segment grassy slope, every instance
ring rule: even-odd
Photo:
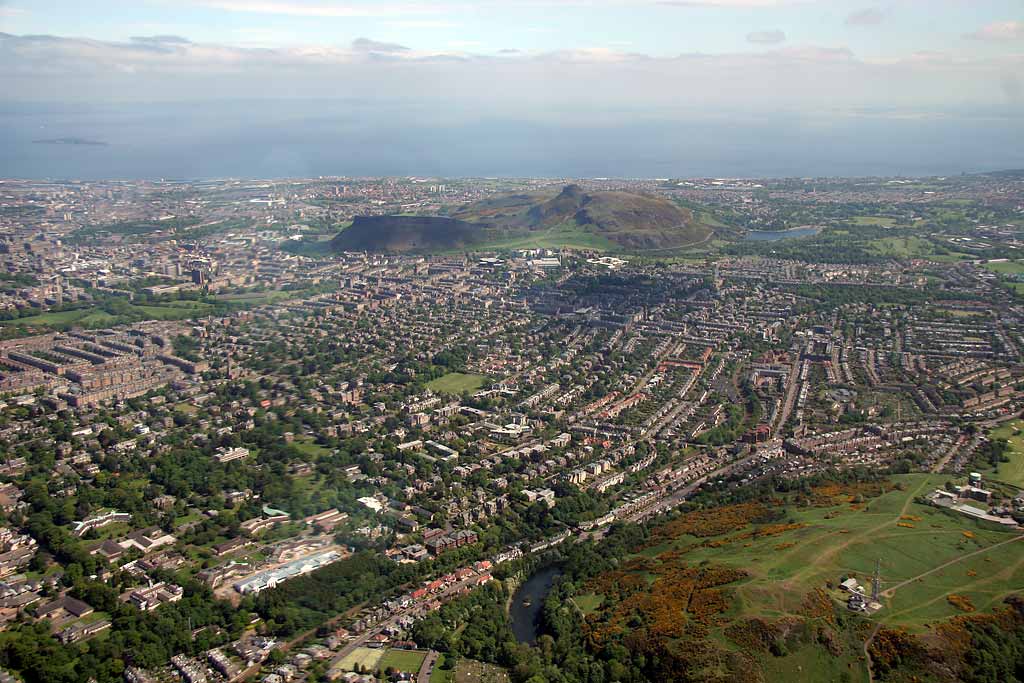
[[[808,526],[785,534],[711,548],[695,547],[684,555],[687,564],[695,565],[703,561],[744,569],[752,575],[735,589],[741,615],[773,618],[796,614],[803,597],[811,589],[824,587],[827,580],[837,584],[841,576],[855,574],[862,583],[868,583],[877,559],[881,559],[883,590],[966,554],[1018,536],[1018,532],[994,529],[989,525],[913,502],[914,498],[941,486],[949,478],[943,475],[906,475],[895,478],[907,485],[906,491],[891,491],[875,499],[858,512],[845,505],[830,508],[792,509],[789,517]],[[979,610],[994,606],[1024,585],[1024,541],[971,557],[898,589],[893,596],[883,599],[885,607],[876,617],[883,622],[921,633],[927,623],[959,614],[945,599],[952,592],[968,596]],[[684,548],[698,545],[701,540],[683,535],[672,544],[650,549],[643,554],[653,556],[671,547]],[[920,517],[921,521],[899,519],[904,515]],[[588,606],[595,596],[580,596]],[[912,524],[913,528],[898,527],[900,522]],[[975,538],[966,538],[964,531],[970,531]]]

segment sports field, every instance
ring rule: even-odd
[[[426,655],[425,651],[415,651],[395,649],[389,649],[379,661],[377,666],[379,671],[384,672],[392,668],[399,671],[410,673],[417,673],[421,666]]]
[[[356,649],[343,658],[338,664],[338,669],[346,671],[356,671],[357,669],[365,671],[375,671],[378,663],[384,655],[384,650],[371,648],[360,647]]]

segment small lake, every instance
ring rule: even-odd
[[[775,241],[787,239],[805,237],[818,234],[822,228],[812,227],[805,228],[797,228],[781,231],[750,231],[744,236],[744,241]]]
[[[534,643],[538,634],[538,622],[544,601],[555,580],[562,574],[561,570],[556,567],[548,567],[537,572],[518,588],[513,596],[510,608],[511,627],[514,635],[519,643]],[[528,601],[528,605],[523,602]]]

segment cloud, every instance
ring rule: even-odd
[[[313,3],[284,0],[194,0],[195,4],[219,10],[244,13],[283,15],[306,17],[332,18],[389,17],[401,16],[412,13],[423,13],[436,10],[427,5],[403,4],[389,4],[382,2],[373,2],[366,4],[360,4],[349,2],[323,3]]]
[[[883,12],[877,8],[872,7],[856,11],[847,16],[844,23],[848,26],[864,27],[869,26],[876,26],[881,24],[885,18]]]
[[[974,40],[991,41],[1003,41],[1024,40],[1024,22],[1020,21],[1005,21],[991,23],[973,32],[965,34],[965,38]]]
[[[814,0],[657,0],[657,4],[678,7],[711,7],[734,8],[767,8],[808,3]]]
[[[749,42],[755,44],[778,44],[786,41],[786,36],[784,32],[780,30],[771,30],[769,31],[760,31],[747,34],[746,39]]]
[[[598,47],[550,52],[499,52],[495,46],[480,53],[426,50],[362,38],[345,47],[327,46],[256,48],[189,42],[185,39],[114,42],[52,36],[18,36],[0,33],[0,89],[8,102],[220,102],[232,100],[321,100],[329,92],[372,103],[376,111],[407,105],[426,116],[462,121],[507,116],[523,120],[580,122],[583,113],[627,121],[691,112],[786,112],[798,118],[826,105],[831,109],[880,107],[935,111],[966,105],[1006,106],[1018,87],[1003,74],[1024,73],[1024,55],[978,58],[925,55],[883,62],[863,60],[847,48],[799,45],[733,53],[656,56]],[[694,92],[701,93],[699,109],[693,102]]]
[[[364,37],[361,37],[354,40],[351,45],[353,50],[357,52],[397,53],[407,52],[411,49],[399,44],[374,41]]]
[[[133,36],[129,39],[135,43],[151,45],[190,45],[191,41],[181,36],[169,35],[156,35],[154,36]]]

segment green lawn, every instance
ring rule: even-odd
[[[449,373],[428,383],[427,387],[432,390],[440,393],[455,394],[460,394],[465,391],[470,392],[476,391],[489,379],[485,376],[476,374]]]
[[[331,450],[318,444],[310,437],[296,437],[292,444],[296,449],[314,458],[318,458],[330,454]]]
[[[405,672],[414,673],[418,672],[425,658],[426,653],[422,651],[413,651],[394,649],[389,649],[380,660],[377,667],[379,671],[385,672],[390,668]]]
[[[992,272],[1002,274],[1015,275],[1024,274],[1024,262],[1012,261],[989,262],[984,264],[984,268]]]
[[[89,309],[79,309],[67,311],[41,313],[37,315],[29,316],[10,320],[2,321],[2,324],[8,326],[22,325],[31,326],[45,326],[70,324],[78,321],[89,314]]]
[[[1024,421],[1016,420],[1000,427],[991,433],[992,438],[999,438],[1006,439],[1010,445],[1010,450],[1005,454],[1010,458],[1010,462],[1000,464],[998,468],[989,475],[994,479],[1019,487],[1024,488],[1024,435],[1013,435],[1017,431],[1024,430]]]
[[[891,227],[896,224],[896,219],[884,216],[856,216],[850,221],[856,225],[869,226]]]

